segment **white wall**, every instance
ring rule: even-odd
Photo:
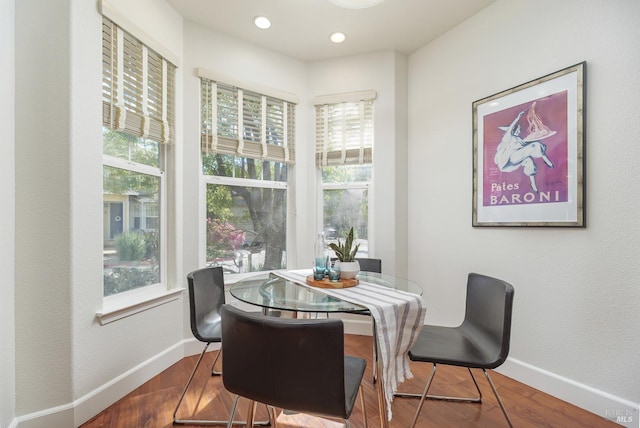
[[[453,325],[462,319],[466,274],[473,271],[503,278],[516,287],[510,359],[504,373],[603,415],[620,408],[635,408],[634,421],[637,425],[640,394],[640,295],[640,232],[637,159],[640,155],[640,80],[637,75],[640,68],[640,3],[635,0],[620,0],[615,2],[572,0],[501,0],[412,55],[409,64],[409,248],[409,277],[422,282],[428,307],[426,323]],[[586,147],[587,225],[586,229],[546,228],[471,228],[472,176],[472,102],[582,61],[587,61],[587,104]]]
[[[15,96],[14,88],[15,80],[14,19],[15,7],[14,0],[0,0],[0,91],[3,95],[0,99],[0,126],[4,140],[0,147],[0,199],[3,207],[0,212],[0,270],[2,277],[0,284],[0,340],[0,368],[0,427],[8,426],[15,414],[15,313],[14,309],[15,299],[15,280],[14,271],[15,253],[14,244],[15,234],[14,230],[15,216],[15,126],[14,122],[15,112],[14,108]]]
[[[94,89],[101,84],[101,17],[93,2],[74,0],[72,51],[73,62],[72,76],[90,76],[86,79],[72,78],[72,88],[69,101],[72,112],[72,175],[71,179],[73,223],[72,267],[73,273],[73,394],[76,401],[75,420],[77,425],[92,416],[139,384],[150,378],[182,356],[183,326],[186,320],[182,298],[105,325],[100,325],[95,314],[102,308],[102,243],[99,239],[87,241],[86,236],[101,236],[102,226],[101,170],[102,152],[100,128],[96,126],[100,119],[100,94]],[[182,18],[164,2],[149,0],[132,2],[115,0],[109,3],[128,19],[135,27],[126,22],[115,21],[138,37],[148,37],[168,50],[162,54],[176,58],[177,130],[176,147],[181,146],[182,91],[181,86]],[[169,286],[183,286],[181,272],[173,271],[169,277]],[[169,227],[174,231],[179,226],[180,212],[171,212],[169,216]],[[180,181],[179,172],[169,169],[169,187]]]
[[[39,426],[77,426],[146,380],[182,357],[183,326],[186,319],[181,299],[103,326],[97,321],[96,314],[102,307],[102,182],[101,93],[101,17],[96,3],[82,0],[25,0],[16,3],[16,22],[30,25],[16,25],[16,170],[16,261],[15,312],[16,420],[20,427]],[[180,60],[182,43],[182,18],[165,3],[135,1],[136,10],[126,1],[111,2],[117,7],[126,8],[127,16],[149,36],[174,50]],[[181,105],[179,101],[176,114],[181,118]],[[181,85],[178,79],[178,95],[181,101]]]
[[[74,211],[77,219],[74,223],[74,230],[87,231],[78,234],[74,247],[76,251],[72,259],[77,277],[85,279],[74,284],[74,368],[75,398],[83,397],[99,385],[104,385],[120,375],[173,346],[182,339],[183,308],[181,302],[173,302],[103,326],[98,323],[95,316],[102,306],[102,287],[88,284],[102,283],[102,241],[87,243],[82,241],[85,235],[100,236],[102,212],[101,133],[94,120],[74,123],[74,146],[72,152],[74,160],[72,184],[76,189],[73,195],[82,195],[74,201]],[[79,1],[72,26],[76,33],[85,34],[84,38],[74,37],[74,53],[80,58],[92,58],[77,62],[78,75],[85,74],[91,77],[88,84],[73,78],[74,92],[70,101],[74,111],[74,117],[85,117],[89,111],[93,117],[102,113],[94,107],[100,104],[100,94],[96,94],[94,88],[101,83],[101,31],[96,31],[100,26],[101,18],[94,4],[84,5]],[[182,21],[175,11],[162,2],[148,1],[129,2],[118,0],[109,2],[116,9],[128,18],[137,28],[124,27],[136,36],[141,31],[165,47],[180,60],[181,54]],[[177,116],[181,118],[180,101],[177,106]],[[88,139],[95,142],[91,146],[83,142]],[[177,95],[181,95],[181,86],[178,81]],[[176,144],[181,144],[179,137]],[[118,23],[123,26],[128,23]]]
[[[23,414],[68,403],[72,400],[71,374],[72,370],[71,339],[70,235],[71,214],[69,208],[70,191],[69,126],[70,57],[69,46],[70,32],[68,2],[18,1],[16,5],[16,23],[31,21],[34,25],[16,25],[16,165],[21,166],[16,168],[16,307],[16,414]],[[42,379],[46,381],[56,388],[42,388]],[[56,53],[43,56],[43,52]]]

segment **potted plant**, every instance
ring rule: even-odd
[[[353,246],[354,236],[354,231],[352,226],[347,234],[344,243],[338,239],[338,244],[330,243],[329,246],[335,253],[338,259],[335,263],[335,268],[340,271],[340,279],[348,279],[355,278],[360,269],[359,263],[355,260],[355,256],[359,248],[359,244]]]

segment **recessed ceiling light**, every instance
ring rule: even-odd
[[[254,22],[257,27],[261,29],[268,29],[271,27],[271,23],[269,19],[266,17],[262,16],[258,16],[254,18]]]
[[[328,0],[332,3],[336,5],[344,8],[353,9],[359,9],[371,7],[383,2],[385,0]]]
[[[330,39],[332,42],[337,43],[343,43],[346,38],[345,34],[340,32],[336,32],[332,34],[331,33]]]

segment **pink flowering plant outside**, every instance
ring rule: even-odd
[[[216,219],[207,218],[207,225],[208,238],[207,249],[207,253],[208,259],[233,256],[233,253],[243,246],[246,241],[245,232],[236,228],[233,224]]]

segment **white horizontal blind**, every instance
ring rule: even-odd
[[[103,126],[115,130],[123,131],[135,136],[147,138],[163,143],[173,143],[175,139],[175,66],[108,19],[103,17]]]
[[[203,152],[217,153],[285,163],[295,163],[295,104],[273,97],[201,77],[201,132]]]
[[[373,130],[373,99],[334,103],[320,104],[316,105],[316,167],[328,166],[366,164],[372,163],[374,135]]]

